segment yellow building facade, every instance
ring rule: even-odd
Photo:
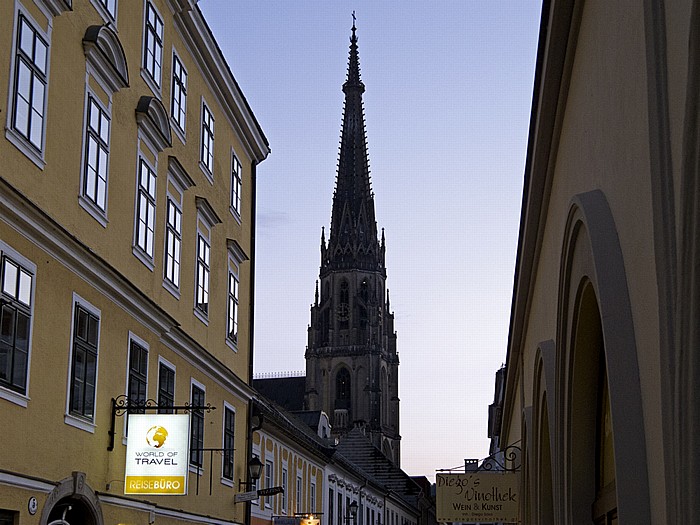
[[[256,166],[270,151],[266,140],[194,0],[13,0],[0,3],[0,118],[5,126],[0,142],[0,444],[0,524],[109,523],[243,523],[246,506],[233,504],[239,480],[246,478],[250,389]],[[212,410],[178,411],[189,414],[188,496],[124,496],[124,475],[127,438],[126,410],[114,410],[114,403],[142,407],[149,401],[161,407],[138,410],[145,413],[170,412],[166,406],[212,406]]]

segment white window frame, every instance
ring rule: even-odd
[[[146,154],[145,156],[140,149],[137,158],[135,188],[134,217],[133,242],[132,253],[152,271],[154,270],[155,245],[156,227],[157,201],[157,155],[153,155],[155,159],[155,166],[151,161]],[[140,243],[141,239],[139,231],[141,221],[140,216],[142,197],[141,186],[142,168],[143,164],[153,175],[154,181],[154,186],[152,195],[148,189],[145,196],[152,197],[152,200],[146,199],[153,207],[153,212],[152,221],[147,218],[146,230],[150,224],[152,227],[152,236],[150,240],[150,255],[148,252],[148,237],[145,241],[146,245],[142,247]]]
[[[265,477],[264,488],[270,488],[274,486],[274,461],[266,458],[264,468],[264,475]],[[266,496],[264,499],[264,507],[270,509],[272,508],[272,503],[275,496]]]
[[[281,512],[286,516],[287,510],[288,486],[288,464],[285,462],[283,462],[282,470],[282,474],[281,485],[283,489],[281,495]]]
[[[169,188],[167,192],[165,218],[163,285],[174,296],[179,300],[180,296],[182,252],[182,222],[183,218],[182,209],[182,194],[178,195]],[[171,206],[172,208],[173,216],[175,220],[171,222]],[[172,276],[168,275],[172,272]]]
[[[187,108],[188,72],[181,57],[173,46],[171,72],[171,88],[170,107],[171,121],[173,124],[173,128],[183,144],[186,142]],[[175,105],[176,99],[176,94],[180,95],[177,101],[179,106],[179,111],[176,111]],[[176,63],[179,64],[179,68],[182,75],[178,77],[177,72]]]
[[[144,349],[148,356],[146,366],[146,389],[144,401],[148,399],[148,391],[149,385],[148,379],[149,375],[150,349],[149,345],[146,341],[130,331],[128,332],[127,347],[126,374],[124,394],[128,397],[129,395],[130,379],[130,365],[132,354],[132,344],[135,343]],[[127,437],[128,433],[128,413],[124,420],[124,437]],[[128,401],[133,401],[130,397]]]
[[[200,466],[192,463],[190,454],[187,458],[189,471],[201,475],[203,474],[204,466],[204,452],[200,451],[202,459],[202,465]],[[191,377],[190,381],[189,400],[192,405],[193,386],[201,389],[204,393],[204,398],[206,403],[206,388],[204,384]],[[193,444],[192,439],[192,416],[191,417],[189,442],[190,440],[190,447],[191,449]],[[202,433],[202,442],[204,445],[204,439],[206,428],[206,424],[203,424]],[[192,414],[194,414],[193,410]]]
[[[95,410],[91,419],[72,414],[70,410],[71,406],[73,363],[73,352],[75,344],[75,317],[78,305],[82,308],[99,319],[97,338],[97,354],[95,364],[95,393],[93,403],[93,407],[97,407],[97,397],[99,381],[99,372],[100,342],[102,327],[102,318],[101,311],[74,291],[72,301],[70,338],[69,345],[67,379],[67,389],[64,422],[69,425],[91,433],[95,431]]]
[[[241,162],[233,149],[231,151],[231,181],[230,210],[235,219],[241,224],[242,202],[243,178],[243,171]]]
[[[25,385],[23,393],[4,386],[0,386],[0,398],[26,408],[28,404],[29,398],[30,377],[32,350],[32,344],[34,324],[34,316],[35,294],[37,279],[37,266],[31,261],[8,245],[0,240],[0,280],[0,292],[4,286],[4,277],[2,263],[3,257],[7,257],[24,270],[30,274],[32,280],[28,307],[30,318],[29,336],[27,352],[27,361],[25,373]]]
[[[160,380],[160,371],[161,365],[169,369],[173,372],[173,405],[175,405],[175,394],[177,386],[177,370],[175,365],[168,360],[163,357],[164,356],[159,355],[158,358],[157,382],[156,389],[156,401],[160,406],[160,393],[161,389]],[[160,411],[159,411],[159,413],[165,413]]]
[[[310,513],[315,513],[316,511],[316,485],[315,481],[312,480],[310,483],[309,504],[310,509],[308,509]]]
[[[51,46],[52,20],[50,16],[47,17],[47,29],[45,30],[22,4],[16,1],[15,5],[12,38],[12,63],[10,69],[5,137],[38,167],[43,170],[45,166],[45,149],[47,118],[48,94],[50,82]],[[45,67],[43,72],[39,71],[44,77],[40,80],[45,81],[43,98],[41,110],[41,131],[40,146],[34,143],[19,130],[15,126],[16,109],[15,104],[17,93],[16,87],[18,66],[20,61],[20,50],[18,45],[20,21],[21,17],[25,19],[27,23],[36,34],[46,44]],[[31,117],[31,107],[28,113]],[[31,66],[30,70],[34,71]]]
[[[145,0],[143,11],[143,33],[141,63],[141,75],[155,95],[160,99],[162,86],[164,39],[164,20],[154,3],[150,0]],[[149,69],[147,60],[149,37],[151,34],[148,17],[150,7],[156,18],[156,24],[153,28],[155,32],[154,39],[153,72]],[[160,24],[161,34],[157,35],[158,29],[158,23]],[[158,71],[154,71],[157,66]],[[157,57],[159,51],[160,56]],[[158,58],[160,62],[158,65]]]
[[[239,320],[240,316],[240,283],[239,266],[229,251],[228,261],[227,284],[226,286],[227,294],[226,343],[234,352],[238,351],[239,336],[240,330]],[[236,334],[231,334],[233,328]],[[233,290],[231,289],[233,283]]]
[[[224,400],[224,407],[222,421],[222,448],[226,449],[226,416],[227,412],[233,412],[234,424],[233,436],[234,444],[236,435],[235,426],[237,415],[235,407]],[[234,487],[235,467],[235,451],[231,451],[234,460],[233,465],[233,470],[230,478],[224,477],[224,467],[226,455],[226,451],[222,452],[221,477],[221,483],[227,486]]]
[[[118,0],[90,0],[92,4],[96,10],[107,24],[113,24],[115,28],[117,24],[118,10]],[[112,9],[109,7],[112,6]]]
[[[201,197],[195,197],[195,202],[197,209],[197,226],[194,255],[195,256],[194,267],[194,303],[193,307],[195,316],[199,318],[207,326],[211,313],[210,308],[211,304],[210,283],[212,271],[212,244],[211,233],[215,224],[221,223],[221,219],[217,215],[206,199]],[[200,240],[204,242],[208,249],[208,257],[205,261],[200,258]],[[198,304],[207,304],[206,308],[200,308]],[[206,302],[199,302],[199,298],[206,298]],[[205,273],[200,276],[200,268],[204,269]]]
[[[201,98],[200,119],[200,145],[199,166],[211,184],[214,184],[215,135],[215,119],[210,105],[205,101],[204,97]]]
[[[86,80],[83,126],[83,144],[81,160],[81,168],[79,198],[79,204],[105,228],[107,224],[108,200],[110,153],[112,114],[112,100],[110,95],[107,107],[94,90],[89,85],[89,73]],[[95,202],[91,196],[87,195],[85,190],[88,182],[88,150],[91,138],[90,125],[91,110],[90,105],[93,101],[100,112],[105,114],[109,128],[106,144],[101,140],[97,140],[98,149],[103,145],[106,149],[106,160],[104,186],[104,207],[100,206],[99,202]],[[95,186],[100,177],[96,172]]]
[[[296,506],[295,513],[301,513],[302,503],[302,496],[303,480],[301,475],[297,475],[296,482]]]

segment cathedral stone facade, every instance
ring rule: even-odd
[[[400,462],[398,375],[399,358],[396,349],[396,337],[386,282],[384,231],[379,239],[369,168],[362,98],[365,87],[360,78],[360,73],[356,29],[353,24],[349,56],[347,79],[343,86],[345,101],[338,170],[333,200],[330,233],[327,242],[323,231],[321,238],[321,267],[311,314],[306,355],[306,376],[305,409],[322,410],[331,418],[334,436],[340,438],[357,426],[397,467]]]

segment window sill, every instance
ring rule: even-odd
[[[230,212],[239,225],[243,224],[242,223],[241,215],[240,214],[234,207],[230,206]]]
[[[234,487],[234,483],[233,480],[225,478],[222,477],[220,481],[222,485],[224,485],[232,488]]]
[[[195,474],[199,476],[202,476],[204,471],[203,467],[199,467],[195,465],[189,464],[189,472]]]
[[[195,307],[193,311],[195,316],[207,326],[208,326],[208,315],[206,314],[196,307]]]
[[[169,293],[175,297],[175,299],[179,300],[181,294],[179,288],[176,287],[172,282],[167,279],[163,278],[163,286]]]
[[[141,67],[141,76],[157,99],[161,100],[161,89],[153,78],[147,70]]]
[[[227,337],[225,341],[227,345],[233,352],[237,353],[238,351],[238,349],[237,344],[232,341],[228,338]]]
[[[108,223],[106,212],[102,210],[93,202],[80,194],[78,198],[80,206],[98,222],[102,227],[106,228]]]
[[[214,183],[214,178],[213,174],[204,163],[200,159],[199,164],[199,166],[201,170],[209,182],[213,185]]]
[[[84,431],[94,434],[96,426],[93,422],[74,416],[70,414],[66,414],[64,418],[64,423]]]
[[[5,135],[8,141],[12,143],[18,149],[41,170],[44,170],[46,162],[43,156],[43,152],[38,152],[34,147],[30,145],[26,138],[11,128],[6,128],[6,132]]]
[[[186,143],[186,131],[180,128],[180,127],[171,116],[170,122],[172,131],[174,131],[175,134],[179,139],[184,146]]]
[[[28,406],[29,397],[4,387],[0,387],[0,398],[15,404],[24,408]]]
[[[137,257],[152,273],[154,270],[154,264],[153,259],[143,252],[143,250],[137,246],[133,246],[132,251],[135,257]]]

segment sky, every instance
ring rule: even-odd
[[[505,362],[540,12],[540,0],[458,0],[201,0],[199,4],[235,77],[269,141],[272,153],[258,168],[254,374],[303,371],[311,302],[319,273],[321,227],[328,233],[337,165],[352,18],[355,11],[370,165],[378,228],[385,228],[387,280],[395,322],[400,363],[399,374],[401,466],[408,474],[434,477],[435,471],[461,466],[466,458],[485,458],[490,451],[487,433],[488,405],[493,402],[495,373]]]

